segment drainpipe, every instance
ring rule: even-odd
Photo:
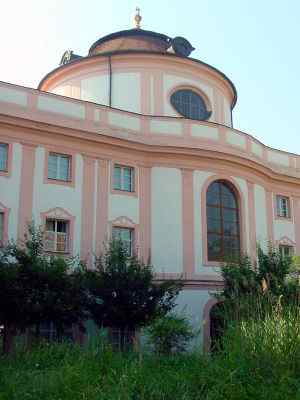
[[[111,61],[111,57],[109,54],[108,58],[109,72],[109,107],[113,106],[112,105],[112,68]]]

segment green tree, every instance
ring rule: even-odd
[[[96,260],[94,270],[89,272],[89,289],[92,295],[96,299],[102,298],[102,301],[94,302],[90,308],[92,317],[98,326],[118,329],[121,333],[121,338],[128,331],[133,331],[142,326],[147,324],[156,317],[166,315],[175,305],[175,300],[183,285],[178,281],[174,281],[154,282],[154,274],[152,266],[142,263],[136,256],[130,257],[125,246],[118,239],[110,242],[104,254]]]
[[[86,287],[85,268],[79,263],[79,268],[74,268],[75,261],[57,257],[51,257],[43,251],[43,230],[30,226],[28,235],[22,244],[10,243],[2,252],[0,259],[0,322],[4,327],[4,352],[9,352],[12,347],[12,336],[29,328],[35,327],[36,336],[39,336],[39,327],[42,322],[53,322],[59,334],[63,335],[63,329],[75,323],[80,324],[88,317],[88,305],[91,300]]]

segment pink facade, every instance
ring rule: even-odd
[[[161,39],[144,31],[141,43],[137,34],[124,33],[131,38],[125,44],[136,47],[117,49],[123,34],[98,44],[89,56],[74,59],[51,72],[45,77],[37,90],[0,82],[0,144],[7,153],[0,175],[0,204],[2,240],[22,238],[28,221],[45,225],[49,238],[49,249],[54,252],[79,255],[90,263],[94,254],[99,252],[113,231],[124,235],[145,262],[150,259],[156,269],[157,279],[183,276],[185,287],[178,301],[180,307],[185,307],[195,325],[203,327],[203,337],[207,347],[209,335],[209,308],[214,302],[210,292],[221,287],[222,283],[218,266],[220,261],[214,256],[215,246],[209,247],[211,236],[207,194],[209,186],[218,180],[228,186],[236,199],[235,207],[229,206],[238,223],[231,222],[232,236],[240,250],[255,259],[257,241],[264,247],[270,240],[287,252],[300,253],[300,156],[269,148],[250,135],[232,128],[231,112],[236,100],[235,88],[225,75],[210,66],[192,58],[180,56],[163,49]],[[180,90],[191,91],[200,97],[210,117],[205,120],[184,118],[170,102],[172,95]],[[224,232],[214,234],[223,243]],[[222,212],[228,211],[225,205]]]

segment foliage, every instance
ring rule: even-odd
[[[79,323],[87,317],[86,309],[89,301],[84,284],[85,280],[83,268],[71,269],[72,261],[57,257],[51,257],[43,252],[43,232],[30,225],[28,235],[23,243],[10,243],[2,252],[0,258],[0,324],[4,324],[4,333],[11,331],[12,335],[25,330],[26,328],[35,326],[38,335],[40,323],[53,321],[61,335],[65,326],[69,326],[74,323]],[[4,340],[4,351],[9,351],[9,348],[5,348],[6,343]]]
[[[278,309],[274,308],[265,322],[254,320],[231,326],[224,338],[224,351],[212,357],[207,357],[192,353],[164,356],[144,354],[143,357],[132,353],[115,353],[97,340],[86,347],[69,346],[65,344],[53,345],[34,348],[31,352],[18,353],[13,357],[0,358],[0,400],[17,400],[21,399],[40,400],[77,400],[82,399],[125,400],[196,399],[219,400],[246,400],[250,399],[263,400],[294,400],[300,398],[300,365],[299,322],[293,309],[286,313],[282,310],[281,317],[277,316]]]
[[[299,280],[294,277],[295,265],[291,257],[285,257],[270,244],[266,253],[258,246],[258,262],[254,265],[247,256],[241,258],[239,263],[230,263],[224,264],[221,268],[222,276],[224,280],[224,289],[217,297],[228,304],[236,311],[241,313],[245,304],[248,312],[252,309],[248,305],[252,303],[255,309],[258,301],[261,307],[266,303],[266,308],[271,303],[276,303],[280,297],[283,303],[294,303],[300,294]]]
[[[132,331],[146,324],[154,318],[158,316],[162,316],[169,312],[175,305],[175,300],[181,288],[181,283],[173,281],[154,282],[154,275],[152,266],[143,264],[136,256],[130,257],[125,246],[118,240],[110,241],[104,254],[96,260],[95,270],[89,272],[89,289],[94,298],[101,298],[102,302],[94,302],[90,308],[92,317],[99,326],[119,328],[122,331]]]
[[[188,342],[195,336],[195,333],[186,316],[181,315],[170,314],[163,317],[158,318],[152,322],[150,326],[147,328],[146,333],[149,337],[150,341],[153,345],[156,353],[159,354],[168,354],[177,353],[181,352],[185,350]]]

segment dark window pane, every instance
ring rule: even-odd
[[[221,236],[219,235],[212,234],[208,234],[208,260],[212,260],[219,259],[221,255]]]
[[[237,210],[233,209],[223,209],[222,212],[224,221],[231,222],[237,222],[238,218]]]
[[[207,239],[208,261],[225,261],[239,256],[240,250],[240,241],[238,204],[234,190],[232,188],[230,183],[228,184],[224,181],[219,180],[211,184],[208,189],[206,203],[207,201]]]
[[[212,112],[207,111],[206,105],[202,97],[196,93],[192,91],[187,89],[182,89],[184,90],[179,90],[172,94],[170,99],[171,103],[176,110],[182,115],[187,118],[190,118],[200,120],[205,120],[209,118]]]
[[[212,207],[208,206],[207,209],[207,218],[220,219],[221,217],[221,215],[220,208],[216,207]]]
[[[212,232],[221,234],[221,228],[222,228],[221,224],[221,220],[219,218],[219,220],[208,218],[207,223],[207,228],[208,232]]]
[[[236,223],[234,221],[233,223],[231,222],[224,221],[223,226],[224,235],[237,235],[238,233],[238,227]]]

